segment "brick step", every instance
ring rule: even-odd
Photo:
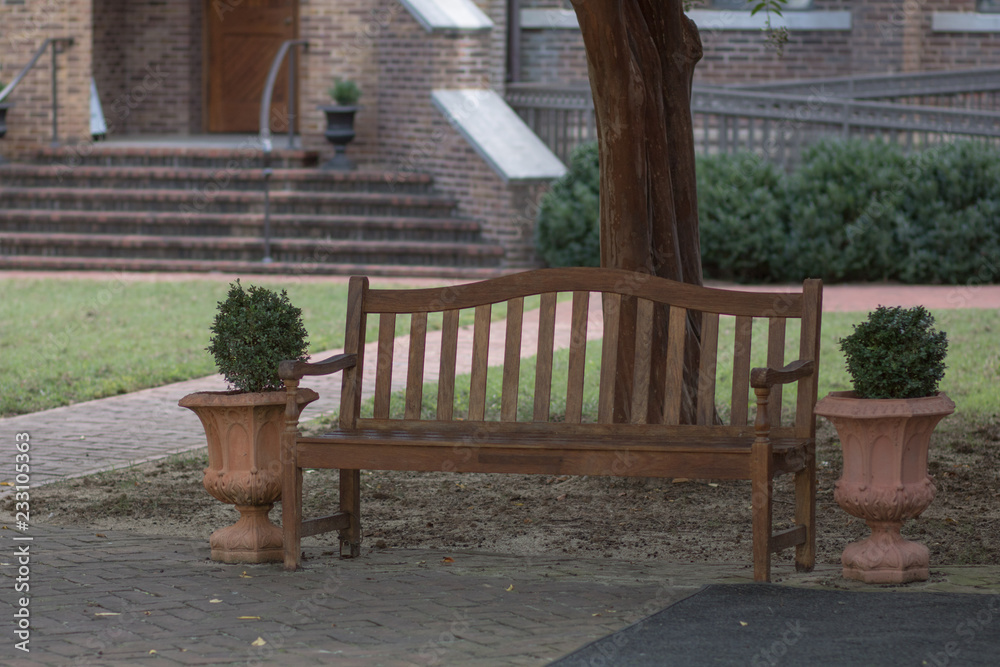
[[[262,237],[265,220],[262,215],[230,214],[205,214],[189,215],[166,212],[90,211],[8,209],[0,211],[0,232],[24,232],[62,234],[186,236]],[[418,218],[359,216],[317,216],[280,214],[271,216],[272,235],[276,238],[302,238],[338,240],[472,242],[480,241],[481,228],[478,222],[457,218]]]
[[[142,146],[106,144],[100,142],[78,146],[69,145],[43,148],[34,156],[37,164],[62,165],[66,167],[95,166],[144,167],[181,167],[226,168],[236,162],[240,168],[264,168],[265,155],[256,139],[249,139],[239,146],[214,148],[170,146],[146,147]],[[293,169],[315,167],[319,161],[319,153],[314,151],[278,149],[271,152],[269,166],[275,169],[289,168]]]
[[[83,189],[61,188],[0,187],[0,208],[47,210],[177,212],[189,214],[222,213],[264,214],[264,192],[192,191],[162,189],[154,190],[123,190],[108,188]],[[270,193],[272,214],[451,217],[455,204],[454,199],[434,194],[399,194],[352,192],[302,192],[283,190]]]
[[[207,192],[232,191],[251,191],[262,192],[265,184],[265,175],[263,169],[244,169],[237,165],[221,168],[185,167],[127,167],[85,166],[71,167],[56,165],[8,164],[0,166],[0,185],[8,187],[51,187],[103,189],[170,189]],[[359,171],[343,172],[312,169],[274,169],[270,179],[271,191],[284,190],[326,192],[382,192],[396,194],[430,193],[433,182],[432,177],[426,174],[374,171]]]
[[[259,261],[264,255],[264,239],[248,237],[162,236],[122,236],[79,234],[14,233],[0,233],[0,255],[34,255],[85,258],[163,259],[218,261]],[[272,239],[271,254],[275,262],[300,263],[357,263],[361,258],[365,264],[410,265],[436,265],[484,267],[498,266],[503,254],[502,247],[475,243],[455,243],[338,241],[313,239]]]
[[[0,255],[0,270],[117,271],[156,272],[217,272],[238,274],[289,275],[355,275],[397,277],[451,278],[464,280],[485,279],[501,275],[510,271],[491,267],[465,267],[367,264],[355,262],[341,264],[329,263],[295,263],[275,262],[269,263],[213,260],[209,261],[161,259],[142,259],[8,255]]]

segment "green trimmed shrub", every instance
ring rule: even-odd
[[[785,224],[787,217],[783,175],[778,168],[751,153],[698,157],[696,164],[701,246],[703,269],[706,277],[743,282],[766,282],[782,279],[783,256],[787,235]]]
[[[600,266],[599,194],[600,182],[597,143],[590,143],[579,146],[573,151],[567,173],[555,182],[541,200],[536,223],[536,249],[546,264],[553,267],[582,266]]]
[[[840,341],[840,348],[845,354],[847,369],[852,378],[855,394],[860,398],[917,398],[936,394],[939,382],[944,376],[947,341],[946,333],[933,330],[934,318],[922,305],[909,308],[879,306],[864,322],[854,325],[854,332]]]
[[[789,233],[786,246],[786,279],[798,281],[808,277],[819,278],[832,282],[884,280],[896,276],[899,262],[896,228],[900,223],[899,209],[902,197],[904,155],[897,146],[881,142],[824,140],[806,150],[801,164],[788,178]]]
[[[900,230],[900,256],[907,258],[900,267],[899,280],[910,283],[935,283],[994,282],[1000,275],[1000,154],[996,148],[976,142],[962,141],[933,148],[908,158],[901,208],[905,224]]]
[[[213,335],[207,350],[214,356],[217,367],[231,387],[241,393],[247,393],[280,390],[284,386],[277,373],[279,363],[284,360],[307,360],[307,333],[302,322],[301,310],[290,303],[285,289],[279,294],[268,289],[251,285],[246,291],[238,280],[230,285],[227,300],[218,303],[218,311],[211,329]]]
[[[329,96],[339,105],[344,106],[352,106],[356,105],[361,95],[361,91],[358,85],[352,80],[341,80],[337,79],[328,91]]]
[[[827,140],[808,148],[798,169],[789,176],[750,153],[697,158],[697,176],[702,260],[706,277],[743,282],[798,282],[811,276],[831,282],[895,280],[912,283],[988,283],[1000,280],[1000,150],[967,140],[906,155],[892,143]],[[536,229],[536,245],[541,258],[551,266],[599,265],[599,177],[597,145],[592,143],[575,151],[568,174],[554,184],[541,203]]]

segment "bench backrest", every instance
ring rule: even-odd
[[[401,422],[420,422],[425,382],[435,374],[425,372],[429,314],[440,313],[440,361],[436,368],[437,394],[432,422],[487,421],[486,404],[492,305],[506,302],[500,411],[491,421],[516,423],[519,391],[533,391],[532,423],[549,423],[557,308],[571,308],[565,412],[557,419],[580,425],[583,420],[584,377],[594,378],[594,368],[587,372],[587,339],[602,336],[596,424],[623,422],[673,429],[713,427],[741,434],[751,432],[749,402],[751,359],[776,369],[796,359],[812,359],[818,368],[822,286],[819,280],[806,280],[801,292],[757,292],[711,289],[614,269],[572,268],[531,271],[470,284],[430,289],[371,289],[366,277],[353,277],[350,282],[345,351],[358,355],[358,365],[344,373],[340,423],[343,429],[399,427]],[[818,372],[798,383],[791,422],[782,425],[780,386],[771,391],[770,413],[773,435],[813,436]],[[410,316],[404,409],[392,419],[393,367],[400,354],[393,349],[398,316]],[[732,382],[726,425],[719,422],[716,400],[718,366],[731,368]],[[456,415],[455,402],[458,361],[471,358],[468,411]],[[536,336],[533,387],[519,387],[523,338]],[[374,364],[374,407],[372,417],[361,418],[362,393],[366,364]],[[365,334],[371,317],[378,319],[378,358],[365,360]],[[524,298],[539,295],[537,323],[525,328]],[[459,346],[461,312],[471,314],[471,348]],[[798,354],[786,359],[787,321],[798,327]],[[686,374],[697,373],[696,390],[686,398],[677,390]],[[733,345],[720,346],[720,316],[729,320]],[[700,366],[690,352],[700,339]],[[595,327],[594,309],[603,314],[603,327]],[[650,397],[664,403],[650,411]],[[755,320],[759,322],[758,336],[753,335]],[[649,392],[650,382],[661,390]],[[651,354],[656,347],[666,354]]]

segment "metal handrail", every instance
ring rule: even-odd
[[[260,140],[264,150],[268,155],[272,149],[270,125],[270,111],[273,94],[273,90],[281,64],[287,54],[289,58],[289,90],[288,105],[289,149],[294,148],[295,90],[296,71],[295,62],[295,52],[291,47],[296,46],[302,46],[304,51],[308,50],[309,42],[305,40],[287,40],[282,43],[272,63],[264,88],[260,110],[260,121],[259,128]]]
[[[0,91],[0,103],[2,103],[15,88],[20,83],[50,45],[52,49],[51,86],[52,94],[52,146],[58,145],[58,102],[57,79],[57,61],[58,45],[62,44],[68,47],[74,45],[75,41],[73,37],[46,38],[26,65],[10,83]]]
[[[296,71],[294,46],[302,46],[304,51],[308,50],[308,40],[286,40],[281,45],[273,61],[265,83],[260,110],[259,136],[264,157],[263,166],[265,204],[264,217],[264,250],[263,263],[272,263],[270,243],[271,232],[270,215],[270,180],[273,173],[270,163],[272,147],[270,125],[270,112],[274,87],[281,64],[287,53],[289,61],[288,127],[288,149],[294,148],[295,113],[295,91]]]

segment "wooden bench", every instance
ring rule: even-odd
[[[771,552],[794,546],[797,569],[811,570],[815,556],[815,419],[822,283],[808,279],[799,293],[752,293],[705,288],[619,270],[574,268],[537,270],[459,286],[430,289],[371,289],[365,277],[350,280],[344,353],[319,363],[283,362],[279,373],[290,393],[282,442],[283,477],[282,516],[286,569],[299,567],[302,537],[339,530],[342,557],[358,556],[362,539],[360,470],[391,470],[629,476],[751,480],[754,579],[769,581]],[[304,376],[325,374],[344,370],[338,430],[321,436],[304,438],[299,432],[295,391]],[[531,418],[518,422],[517,403],[525,297],[540,295],[535,363],[534,406]],[[571,293],[571,319],[565,413],[550,421],[557,293]],[[340,469],[340,511],[318,519],[302,519],[302,470],[313,468]],[[587,331],[592,293],[604,316],[596,423],[582,422]],[[500,414],[489,417],[486,410],[488,343],[492,304],[507,303]],[[397,316],[411,316],[403,416],[390,414],[393,345]],[[442,311],[437,393],[433,419],[422,419],[428,314]],[[468,413],[456,414],[455,402],[460,313],[469,308],[473,316]],[[772,479],[782,473],[794,474],[794,527],[772,535]],[[731,365],[733,376],[727,423],[722,423],[716,404],[716,365]],[[766,368],[751,369],[753,319],[766,320]],[[361,417],[364,364],[375,364],[373,415]],[[781,423],[781,385],[798,382],[792,423]],[[799,359],[785,366],[786,324],[790,320],[799,327]],[[367,318],[378,315],[377,358],[365,359]],[[720,350],[720,315],[734,320],[733,344]],[[697,343],[700,328],[701,364],[693,369],[685,348]],[[650,383],[659,386],[663,404],[650,407]],[[750,386],[756,394],[756,422],[748,423]],[[694,371],[693,390],[681,391],[683,378]],[[665,354],[652,355],[653,341],[665,348]]]

